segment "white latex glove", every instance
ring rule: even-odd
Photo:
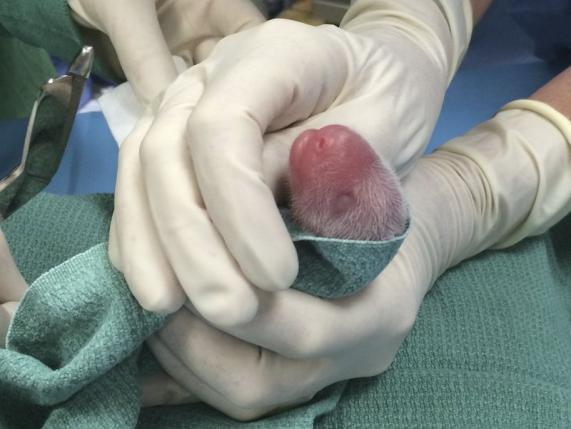
[[[132,85],[139,99],[145,104],[151,100],[171,83],[177,75],[171,55],[182,56],[188,64],[198,63],[204,59],[219,40],[226,36],[262,23],[265,19],[256,7],[248,0],[67,0],[74,18],[82,26],[99,31],[108,36],[115,50],[125,75]],[[99,47],[103,42],[96,43]]]
[[[113,263],[124,272],[131,290],[143,307],[153,311],[175,311],[188,297],[202,315],[215,324],[227,326],[243,323],[255,316],[257,307],[256,287],[269,291],[285,290],[293,283],[298,269],[296,253],[277,208],[274,197],[282,201],[290,147],[301,131],[330,124],[345,124],[374,144],[375,151],[403,177],[425,148],[439,112],[445,90],[467,42],[471,26],[469,11],[453,26],[434,1],[407,0],[361,0],[351,8],[341,28],[330,26],[313,27],[292,21],[275,20],[222,40],[204,62],[187,70],[168,89],[156,114],[143,120],[121,149],[115,209],[109,251]],[[450,27],[461,27],[463,32],[452,33]]]
[[[250,419],[308,399],[321,389],[339,380],[377,375],[387,369],[414,320],[422,299],[438,276],[448,268],[490,246],[507,246],[527,236],[543,232],[571,211],[571,122],[554,110],[541,102],[519,101],[464,136],[448,143],[432,155],[422,158],[403,184],[410,205],[412,220],[410,233],[393,261],[369,287],[355,296],[332,301],[320,299],[292,290],[276,293],[258,292],[260,305],[255,319],[242,327],[225,329],[226,334],[210,326],[186,308],[181,309],[163,330],[147,342],[163,367],[177,382],[153,383],[153,395],[145,394],[146,405],[182,402],[184,397],[173,390],[172,385],[180,385],[197,397],[235,418]],[[167,385],[171,388],[169,398],[165,395]]]
[[[0,228],[0,347],[4,347],[6,334],[12,317],[15,312],[17,306],[17,302],[21,300],[27,289],[26,283],[16,266],[3,233]]]

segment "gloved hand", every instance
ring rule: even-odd
[[[410,204],[412,221],[409,235],[393,261],[368,288],[354,296],[332,301],[322,300],[291,289],[280,293],[257,292],[260,304],[256,318],[248,324],[219,331],[206,323],[189,308],[182,308],[164,329],[147,341],[153,352],[171,378],[147,380],[144,399],[147,405],[174,403],[197,397],[235,418],[250,419],[309,399],[322,388],[339,380],[377,375],[389,366],[405,336],[412,326],[422,299],[438,276],[446,269],[491,246],[508,246],[528,236],[544,232],[571,211],[571,121],[545,104],[527,100],[512,103],[492,119],[460,138],[451,141],[433,154],[422,159],[404,182],[404,190]]]
[[[82,26],[97,31],[95,45],[105,46],[104,35],[109,37],[124,72],[140,100],[146,104],[169,85],[177,75],[171,55],[177,55],[182,57],[190,64],[202,61],[218,41],[226,36],[259,24],[265,20],[263,16],[249,0],[232,0],[230,9],[228,0],[67,0],[74,18]],[[87,32],[88,39],[93,36],[93,32]],[[115,62],[112,55],[108,62]]]
[[[12,317],[16,309],[18,303],[26,292],[27,286],[25,281],[18,270],[12,257],[2,230],[0,228],[0,347],[4,347],[6,334]]]
[[[409,171],[427,143],[440,109],[444,92],[467,45],[471,28],[469,1],[438,1],[449,6],[440,8],[434,1],[398,0],[360,0],[351,8],[340,29],[331,25],[316,27],[278,19],[222,40],[206,60],[182,74],[166,92],[157,113],[143,120],[121,149],[115,210],[110,243],[110,256],[115,265],[124,272],[131,289],[143,307],[155,311],[175,311],[188,297],[201,314],[213,323],[227,326],[246,322],[257,314],[256,288],[272,291],[287,289],[296,277],[298,266],[295,250],[277,209],[274,197],[282,203],[290,145],[303,130],[331,124],[347,125],[374,145],[374,149],[402,177]]]

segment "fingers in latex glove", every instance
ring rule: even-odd
[[[122,271],[133,293],[144,308],[160,312],[172,312],[179,308],[186,298],[164,254],[153,224],[144,188],[144,181],[138,157],[141,142],[152,123],[152,114],[149,109],[122,145],[119,154],[119,166],[116,189],[115,206],[111,225],[109,243],[109,254],[111,261],[116,268]]]
[[[141,121],[121,148],[110,254],[115,265],[124,272],[131,290],[143,307],[153,311],[172,312],[182,305],[188,294],[205,317],[221,325],[241,323],[252,318],[256,314],[257,300],[252,287],[243,276],[227,250],[223,241],[209,219],[196,186],[193,171],[183,133],[175,132],[185,127],[188,116],[202,91],[199,69],[195,69],[192,85],[180,79],[166,92],[159,112],[153,121],[151,116]],[[144,153],[142,165],[139,160],[138,151]],[[143,167],[149,176],[143,178]]]
[[[226,36],[251,28],[262,23],[265,19],[261,13],[250,0],[203,0],[155,0],[160,24],[166,41],[171,52],[184,58],[188,64],[195,64],[204,60],[219,41]]]
[[[171,252],[174,260],[170,261],[180,282],[202,314],[212,321],[215,316],[229,311],[207,310],[201,301],[218,301],[217,306],[234,306],[253,317],[253,298],[236,300],[220,299],[220,290],[247,291],[247,286],[231,255],[227,255],[226,245],[231,238],[236,243],[250,247],[241,252],[243,269],[244,262],[249,263],[250,271],[261,272],[257,277],[262,286],[283,288],[289,286],[297,273],[295,251],[275,206],[271,193],[265,186],[260,177],[250,175],[249,182],[254,184],[256,192],[262,190],[264,207],[269,207],[274,218],[260,218],[253,222],[251,218],[242,223],[246,230],[238,226],[243,218],[231,218],[232,223],[225,228],[240,234],[239,238],[229,237],[222,241],[217,231],[210,226],[209,217],[199,201],[189,198],[197,194],[186,138],[187,121],[196,101],[187,95],[203,89],[206,69],[199,66],[182,75],[166,94],[156,121],[145,139],[141,153],[146,178],[146,187],[156,226],[166,253]],[[186,224],[193,228],[194,237],[177,230],[176,226]],[[136,251],[132,254],[125,253],[125,257],[135,259],[134,265],[142,261]],[[253,238],[265,244],[252,249],[248,244]],[[192,288],[205,291],[202,298],[191,292]],[[155,287],[151,293],[164,294],[165,290]],[[268,242],[265,238],[269,236],[279,237],[277,241]],[[138,207],[132,213],[141,213],[145,211],[145,207]],[[124,191],[121,198],[129,198],[132,192]],[[124,216],[125,221],[134,224],[132,216]],[[141,303],[147,308],[148,300],[140,299]],[[229,211],[241,215],[245,210]],[[128,207],[135,203],[124,202],[123,206]],[[117,228],[120,232],[123,226],[120,222]],[[215,251],[205,251],[204,246]],[[159,302],[164,300],[159,298],[152,301]],[[118,190],[126,187],[120,184]],[[140,289],[136,285],[131,289]],[[168,123],[168,127],[160,126]]]
[[[231,14],[228,10],[229,3],[225,0],[124,0],[120,2],[109,0],[67,0],[75,19],[83,26],[100,31],[109,37],[125,74],[132,85],[139,99],[146,104],[167,87],[176,77],[176,71],[171,55],[181,55],[188,64],[202,60],[222,37],[256,25],[264,21],[263,15],[247,0],[233,0]]]
[[[177,75],[176,70],[171,54],[162,34],[157,15],[154,0],[123,0],[119,2],[111,0],[68,0],[69,5],[80,23],[103,32],[110,38],[126,76],[132,85],[137,96],[144,104],[148,103],[173,81]]]
[[[19,271],[9,250],[8,244],[2,231],[0,229],[0,347],[4,347],[7,332],[12,318],[16,310],[18,303],[23,297],[27,290],[27,284]]]
[[[313,361],[299,362],[283,358],[236,339],[209,326],[186,311],[180,311],[169,325],[170,334],[165,341],[160,333],[152,337],[146,342],[160,362],[174,379],[201,399],[231,416],[241,420],[253,419],[285,407],[309,400],[314,394],[309,386],[300,387],[294,380],[288,379],[287,375],[293,372],[306,374],[305,383],[316,379],[318,374],[327,366],[327,362]],[[192,347],[200,347],[210,351],[208,361],[193,361],[192,353],[179,355],[190,349],[187,339],[192,339]],[[287,392],[291,400],[280,395],[281,401],[276,402],[276,392]],[[176,345],[177,341],[182,341],[185,345]],[[187,359],[194,362],[188,366]]]
[[[290,213],[301,228],[320,236],[340,239],[363,240],[389,240],[404,232],[408,217],[408,212],[398,179],[391,170],[374,152],[368,143],[360,136],[348,128],[338,125],[331,125],[320,129],[306,131],[297,138],[291,148],[289,162],[289,183],[291,191]]]

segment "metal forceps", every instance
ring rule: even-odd
[[[94,56],[93,47],[85,46],[75,58],[64,75],[50,79],[41,87],[39,95],[35,101],[28,121],[24,141],[22,147],[13,152],[12,157],[6,156],[0,160],[0,199],[16,193],[16,188],[24,182],[27,177],[35,179],[33,188],[28,189],[28,199],[42,190],[47,185],[59,166],[65,148],[67,144],[83,90],[92,68]],[[43,154],[51,154],[41,166],[41,175],[37,175],[38,163],[31,158],[41,159]],[[7,215],[16,208],[7,208],[7,213],[0,214]]]

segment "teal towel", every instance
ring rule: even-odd
[[[292,287],[307,293],[325,298],[338,298],[353,294],[369,285],[388,264],[392,259],[408,234],[409,228],[409,222],[407,222],[405,230],[401,235],[386,241],[366,241],[334,239],[316,236],[301,229],[294,221],[288,210],[282,208],[281,213],[297,251],[299,262],[299,271],[298,276]]]
[[[203,404],[140,410],[140,370],[151,371],[156,366],[147,350],[140,348],[144,338],[160,327],[165,319],[144,311],[134,302],[121,276],[109,266],[104,242],[113,202],[109,196],[62,198],[41,194],[1,225],[26,279],[33,283],[10,328],[7,350],[0,351],[0,427],[5,428],[130,428],[214,428],[239,426],[293,428],[326,427],[330,428],[425,427],[541,427],[560,428],[571,427],[571,245],[567,239],[571,231],[571,217],[546,234],[507,251],[486,253],[465,263],[444,275],[425,299],[417,322],[390,369],[381,376],[339,383],[319,393],[309,404],[254,422],[241,425]]]

